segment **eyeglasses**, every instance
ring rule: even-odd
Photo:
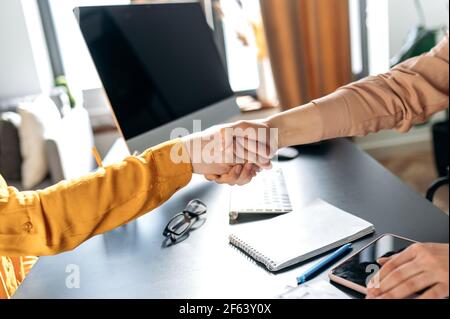
[[[196,229],[203,225],[206,220],[199,218],[203,215],[207,213],[207,205],[197,199],[191,201],[182,212],[174,216],[168,224],[163,232],[163,236],[167,237],[171,241],[172,245],[184,241],[188,237],[191,230]]]

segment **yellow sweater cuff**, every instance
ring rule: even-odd
[[[153,157],[157,171],[158,182],[162,184],[166,183],[172,190],[177,191],[187,185],[191,180],[193,171],[192,166],[188,152],[185,147],[183,142],[179,139],[178,139],[162,144],[152,148],[144,153],[142,156],[148,160]]]

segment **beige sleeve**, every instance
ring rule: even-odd
[[[312,102],[318,107],[323,122],[322,139],[328,139],[337,137],[362,136],[385,129],[396,129],[401,132],[407,132],[414,125],[425,121],[432,115],[448,107],[449,103],[449,39],[448,33],[444,40],[428,53],[404,62],[385,74],[369,77],[341,88],[334,93]]]

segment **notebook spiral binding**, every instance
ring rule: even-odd
[[[233,235],[230,235],[229,240],[231,244],[238,248],[242,250],[257,261],[263,263],[270,271],[274,271],[277,267],[277,263],[263,254],[253,248],[245,242],[241,240],[237,237]]]

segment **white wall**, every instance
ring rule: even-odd
[[[54,85],[54,77],[52,69],[47,45],[43,28],[37,0],[21,0],[26,23],[33,54],[35,68],[39,78],[40,87],[41,93],[47,93]]]
[[[386,40],[389,38],[389,29],[390,25],[389,16],[389,0],[367,0],[367,18],[368,40],[369,62],[369,71],[370,75],[375,75],[387,72],[389,69],[390,56],[389,55],[389,41]]]
[[[51,69],[47,53],[45,47],[45,42],[35,0],[0,0],[0,99],[15,97],[45,92],[50,89],[52,80]]]
[[[389,8],[389,21],[390,43],[390,56],[393,57],[399,52],[411,27],[418,25],[420,20],[415,7],[414,0],[388,0]],[[448,28],[448,21],[449,17],[448,6],[448,0],[420,0],[425,13],[426,25],[429,28],[440,28],[444,26]]]

